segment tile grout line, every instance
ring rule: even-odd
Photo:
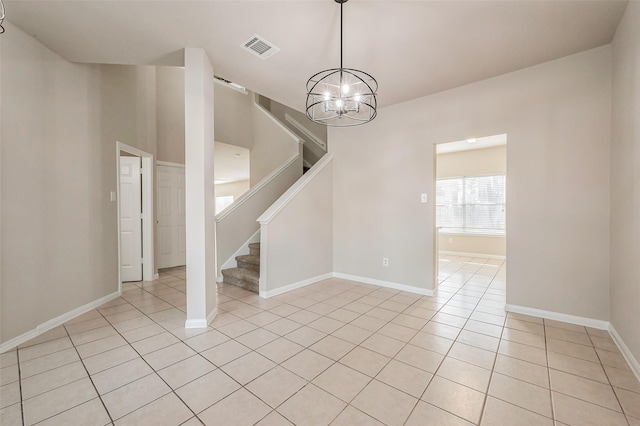
[[[63,324],[64,329],[68,337],[72,344],[75,351],[79,358],[88,377],[97,395],[109,418],[111,424],[114,424],[114,421],[103,400],[102,397],[98,391],[92,378],[75,344],[71,339],[69,332]],[[79,404],[69,409],[70,410],[80,405]],[[96,310],[99,314],[102,315],[102,314]],[[55,415],[61,414],[60,412]]]
[[[420,401],[422,401],[428,404],[433,405],[422,399],[428,388],[431,383],[436,376],[441,367],[443,362],[447,358],[453,347],[458,340],[460,333],[464,330],[464,326],[469,322],[472,313],[466,320],[464,325],[460,329],[455,339],[452,339],[453,343],[452,344],[444,355],[443,360],[441,361],[431,377],[421,395],[405,421],[404,424],[408,421]],[[460,286],[456,292],[451,295],[446,303],[435,312],[434,316],[451,301],[453,297],[459,293],[469,283],[470,278]],[[485,394],[485,400],[482,407],[481,412],[481,416],[478,422],[479,425],[483,413],[487,395],[488,395],[488,384],[487,388],[487,392]],[[463,418],[442,408],[436,407],[450,414],[462,419]],[[492,278],[491,282],[492,282],[501,267],[497,269],[496,273]],[[483,294],[484,295],[491,284],[489,284],[486,288]],[[462,267],[461,265],[454,273],[459,271]],[[480,268],[479,268],[474,272],[474,276],[478,272]],[[481,297],[476,304],[476,308],[481,299]],[[467,387],[467,386],[454,382],[460,385]],[[473,312],[471,313],[475,312],[475,306]],[[446,278],[443,282],[446,282]],[[452,273],[450,276],[454,274]]]
[[[18,372],[18,376],[20,399],[21,417],[22,425],[25,425],[24,403],[22,385],[22,374],[20,362],[20,358],[19,347],[15,347],[16,352],[16,356]]]
[[[162,398],[170,393],[172,393],[190,410],[193,414],[193,416],[200,420],[197,416],[197,414],[192,410],[190,406],[186,404],[183,400],[175,391],[172,386],[169,385],[147,361],[138,351],[131,343],[129,343],[127,339],[123,336],[122,335],[120,331],[118,330],[105,318],[112,326],[118,335],[125,340],[128,344],[138,355],[142,361],[146,363],[152,371],[153,372],[141,378],[136,380],[136,381],[141,379],[152,375],[153,374],[160,378],[171,391],[171,392],[165,394],[141,406],[130,412],[121,417],[124,417],[133,413],[138,410]],[[101,399],[110,418],[111,418],[111,414],[102,400],[102,397],[96,387],[96,391]],[[107,394],[128,385],[134,382],[130,382],[118,388],[114,389],[109,392],[107,392]],[[148,317],[149,316],[143,313],[143,315],[147,316],[150,320],[159,325],[163,327],[159,324],[154,320]],[[100,312],[98,313],[104,317],[104,315]],[[170,366],[174,364],[170,364],[170,365],[165,367],[165,368]],[[179,340],[183,343],[184,343],[181,339]],[[120,365],[124,364],[125,363],[121,363]],[[197,351],[195,352],[199,355]],[[210,362],[209,360],[206,361]],[[130,361],[125,361],[128,362]],[[93,384],[93,379],[92,382]],[[113,418],[112,421],[113,423]],[[188,418],[187,421],[189,420]]]

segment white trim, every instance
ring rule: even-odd
[[[0,345],[0,353],[3,353],[24,343],[78,316],[96,308],[110,301],[119,297],[121,293],[117,291],[102,297],[45,322],[39,325],[35,328]]]
[[[159,166],[163,166],[181,168],[185,169],[185,165],[180,163],[169,162],[165,161],[156,161],[156,164]]]
[[[506,232],[499,233],[501,234],[496,233],[492,233],[470,232],[466,232],[454,231],[452,232],[440,230],[439,235],[455,236],[468,237],[481,237],[502,238],[506,238]]]
[[[294,140],[301,144],[305,142],[300,138],[287,127],[279,120],[269,111],[257,102],[256,98],[254,96],[254,106],[272,121]]]
[[[472,257],[492,259],[500,259],[505,260],[507,256],[501,255],[495,255],[475,253],[448,251],[441,250],[440,249],[439,254],[446,255],[453,255],[467,257]]]
[[[215,318],[218,312],[216,307],[207,315],[206,319],[187,319],[185,322],[185,329],[190,329],[207,328],[209,323]]]
[[[266,298],[268,293],[266,289],[267,284],[268,264],[268,255],[267,257],[268,250],[266,242],[268,235],[268,225],[261,225],[260,228],[260,257],[259,286],[259,295]]]
[[[505,304],[505,311],[521,314],[563,322],[589,327],[602,330],[608,330],[610,326],[608,321],[599,320],[590,318],[577,316],[534,308],[519,305]]]
[[[210,324],[217,315],[218,311],[217,310],[217,305],[209,314],[206,319],[206,321],[207,327],[209,323]]]
[[[282,294],[290,291],[316,283],[320,281],[328,279],[333,277],[333,273],[326,273],[328,274],[323,274],[291,284],[268,291],[260,290],[260,297],[264,298],[268,298]]]
[[[408,292],[418,294],[429,296],[433,296],[433,290],[424,288],[421,288],[404,284],[396,283],[387,281],[379,280],[367,277],[351,275],[342,273],[334,272],[332,277],[338,278],[369,284],[385,287]]]
[[[214,82],[221,85],[246,95],[250,92],[244,87],[236,84],[230,83],[220,79],[219,77],[214,76]]]
[[[189,329],[206,328],[208,325],[206,319],[187,319],[185,322],[185,329]]]
[[[640,380],[640,364],[636,358],[633,355],[613,326],[613,324],[609,323],[608,331],[614,341],[618,347],[638,380]]]
[[[333,154],[325,154],[312,168],[297,181],[271,206],[256,220],[262,225],[268,225],[273,218],[308,184],[312,181],[314,177],[320,173],[333,159]]]
[[[235,259],[237,256],[249,254],[250,250],[248,246],[251,243],[260,242],[260,228],[235,252],[235,253],[220,266],[218,271],[217,278],[218,282],[223,282],[223,277],[221,272],[224,269],[236,267],[234,265]]]
[[[287,113],[285,113],[285,120],[288,122],[312,141],[321,148],[325,151],[327,151],[326,143],[319,138],[309,130],[303,125],[296,120]]]
[[[143,281],[152,281],[155,276],[155,263],[154,240],[155,231],[153,188],[154,157],[150,154],[116,140],[116,162],[117,222],[118,258],[118,292],[122,289],[120,241],[120,151],[124,151],[137,156],[141,157],[142,169],[142,216],[143,250],[142,254],[143,264]]]
[[[155,280],[159,279],[159,273],[155,273],[153,277],[154,281]]]
[[[215,217],[215,222],[220,222],[223,220],[243,204],[261,189],[272,181],[286,170],[300,158],[300,153],[293,156],[282,165],[267,175],[262,180],[252,187],[229,206],[226,208]]]

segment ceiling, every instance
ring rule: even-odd
[[[214,164],[214,176],[216,184],[230,183],[240,181],[249,180],[250,174],[250,151],[245,148],[219,142],[215,142],[214,151],[215,149]]]
[[[436,144],[436,154],[442,154],[480,149],[506,145],[507,141],[507,135],[505,134],[483,137],[475,137],[460,141]]]
[[[339,66],[339,5],[332,0],[247,1],[243,0],[210,1],[70,0],[5,0],[7,19],[69,61],[95,63],[179,65],[182,47],[200,47],[206,50],[214,66],[215,74],[298,110],[304,110],[307,79],[318,71]],[[344,5],[344,66],[363,70],[373,75],[379,82],[378,103],[383,107],[499,75],[610,43],[628,1],[543,0],[525,1],[420,1],[351,0]],[[265,61],[239,48],[255,32],[280,48],[279,52]]]

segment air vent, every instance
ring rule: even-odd
[[[239,46],[242,48],[263,59],[267,59],[268,58],[279,51],[280,49],[262,37],[256,34],[255,34],[242,44]]]

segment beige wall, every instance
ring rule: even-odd
[[[614,39],[613,46],[613,83],[611,159],[611,261],[610,265],[611,277],[611,322],[637,361],[640,362],[640,333],[637,328],[640,323],[640,235],[640,29],[640,2],[630,2]]]
[[[440,252],[448,252],[466,254],[473,254],[506,257],[506,238],[502,236],[467,235],[463,234],[450,234],[441,232],[439,239],[439,248]]]
[[[6,21],[7,31],[1,36],[2,78],[0,97],[2,113],[2,202],[2,312],[0,341],[5,342],[31,330],[49,320],[118,290],[117,237],[117,206],[109,198],[109,191],[116,191],[116,139],[155,155],[154,118],[142,112],[154,98],[154,74],[149,68],[79,65],[67,62]]]
[[[301,180],[312,178],[271,220],[268,225],[261,225],[261,248],[267,257],[266,291],[270,292],[289,285],[333,272],[333,255],[332,234],[333,224],[331,196],[333,184],[333,165],[329,162],[316,176],[306,175]]]
[[[224,85],[219,84],[215,84],[215,119],[214,123],[215,131],[215,140],[221,142],[232,145],[241,146],[251,150],[253,146],[253,130],[251,124],[251,115],[253,112],[253,94],[251,93],[245,95]]]
[[[284,123],[288,123],[286,121],[285,114],[288,114],[297,121],[302,124],[311,132],[320,139],[325,142],[327,142],[327,127],[316,123],[310,120],[306,116],[306,114],[288,107],[275,101],[271,100],[269,103],[269,109],[274,116]],[[314,143],[309,141],[307,142]]]
[[[506,145],[487,148],[470,150],[437,155],[436,173],[438,178],[470,176],[483,176],[497,174],[506,174]],[[451,235],[441,232],[439,240],[439,250],[472,254],[482,254],[496,256],[506,256],[506,240],[504,236],[465,235],[461,234]]]
[[[240,181],[222,184],[215,184],[215,191],[216,197],[227,196],[234,196],[234,201],[236,200],[247,191],[249,190],[250,186],[249,180]]]
[[[163,161],[184,164],[185,158],[184,146],[185,128],[184,99],[184,67],[157,67],[157,103],[156,107],[157,121],[157,161]]]
[[[157,67],[157,120],[158,160],[184,164],[184,139],[185,127],[184,104],[184,68],[178,67]],[[253,94],[244,94],[220,84],[215,84],[214,115],[215,140],[231,145],[240,146],[251,149],[253,145],[251,119],[253,100]]]
[[[301,147],[297,140],[291,135],[284,130],[281,124],[276,123],[270,113],[262,107],[254,104],[251,111],[251,121],[252,131],[254,138],[250,154],[250,182],[252,187],[272,172],[287,162],[287,161],[300,152]]]
[[[508,135],[507,162],[509,181],[507,200],[508,303],[607,321],[609,313],[608,273],[609,269],[609,167],[611,48],[606,46],[551,62],[380,110],[378,117],[369,125],[345,129],[329,129],[330,151],[334,152],[334,271],[425,288],[433,288],[433,247],[434,211],[432,203],[420,204],[420,193],[428,192],[432,201],[434,187],[433,144],[464,139],[470,135],[491,135],[504,133]],[[390,258],[390,267],[382,267],[382,257]]]
[[[437,154],[437,165],[436,172],[438,178],[472,176],[484,176],[496,174],[506,174],[506,157],[507,151],[506,146],[498,146],[494,147],[441,154]]]
[[[327,152],[314,142],[307,136],[301,132],[286,120],[286,113],[294,119],[323,142],[327,143],[327,127],[316,123],[308,119],[305,113],[300,112],[277,102],[264,97],[259,97],[264,101],[265,106],[271,113],[294,133],[304,140],[303,154],[305,161],[313,165]]]

